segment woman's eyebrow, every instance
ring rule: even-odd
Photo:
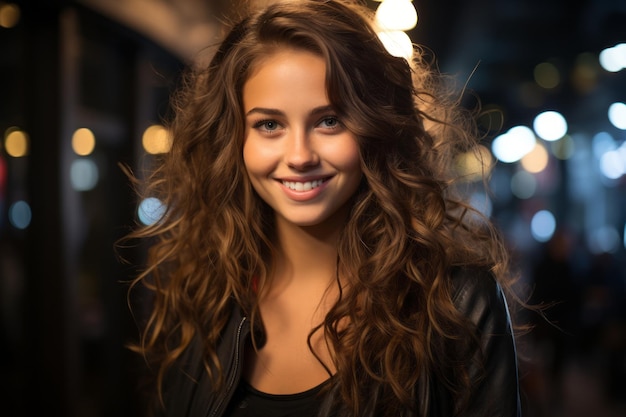
[[[248,116],[255,113],[259,113],[267,115],[272,115],[281,116],[285,114],[283,111],[276,109],[268,108],[256,107],[249,110],[246,114],[246,116]]]
[[[283,116],[286,114],[282,110],[271,108],[258,107],[254,107],[247,112],[246,115],[247,116],[257,113],[268,115],[279,116]],[[331,105],[324,105],[315,108],[310,111],[310,115],[317,115],[323,113],[331,111],[335,111]]]
[[[317,115],[322,113],[333,112],[334,112],[334,108],[330,105],[323,105],[325,106],[320,106],[313,109],[312,110],[310,113],[312,115]]]

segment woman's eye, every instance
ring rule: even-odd
[[[264,120],[257,122],[254,124],[254,128],[270,132],[277,130],[280,127],[279,123],[274,120]]]
[[[339,120],[335,117],[326,117],[320,122],[320,126],[324,127],[325,128],[336,128],[340,124]]]

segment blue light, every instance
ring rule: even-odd
[[[615,253],[619,249],[620,241],[619,233],[616,228],[609,226],[604,226],[594,230],[591,234],[589,244],[591,252],[596,254],[607,253]]]
[[[540,242],[546,242],[551,239],[555,231],[556,227],[556,221],[554,215],[550,211],[546,210],[539,210],[533,217],[531,221],[531,232],[534,239]]]
[[[157,222],[162,218],[165,213],[166,209],[165,205],[158,199],[153,197],[150,197],[143,200],[140,204],[137,211],[138,216],[140,221],[145,225],[151,225]]]
[[[31,209],[28,203],[20,200],[12,204],[9,209],[9,221],[15,228],[20,229],[26,229],[30,225],[32,218],[32,214]]]
[[[88,191],[93,189],[97,185],[99,178],[98,168],[94,161],[88,158],[82,158],[73,161],[71,165],[70,178],[73,188],[77,191]]]

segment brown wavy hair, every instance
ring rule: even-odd
[[[477,148],[474,120],[459,104],[459,93],[454,93],[426,58],[427,54],[417,48],[411,62],[388,54],[372,26],[371,11],[355,2],[336,0],[307,0],[277,3],[253,12],[232,27],[206,67],[191,69],[173,103],[175,116],[169,126],[174,143],[142,187],[144,195],[160,198],[167,209],[160,221],[135,231],[132,236],[152,239],[145,271],[133,282],[154,291],[154,305],[137,349],[156,365],[160,385],[167,371],[195,337],[202,340],[206,350],[205,367],[217,385],[223,382],[215,347],[235,302],[252,318],[258,317],[257,298],[252,281],[267,282],[274,247],[273,242],[273,212],[255,193],[247,177],[242,154],[244,131],[242,88],[257,61],[278,49],[291,48],[312,52],[325,60],[327,93],[344,126],[358,138],[363,176],[338,245],[337,273],[347,284],[319,327],[330,345],[343,402],[352,415],[358,415],[375,384],[383,388],[380,403],[390,416],[414,409],[413,388],[420,379],[436,374],[462,404],[472,382],[468,370],[476,337],[452,304],[450,272],[455,267],[488,268],[506,289],[508,283],[506,254],[495,227],[461,199],[456,191],[454,162],[457,155]]]

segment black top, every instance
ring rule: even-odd
[[[474,379],[469,396],[469,402],[461,417],[519,417],[521,413],[515,345],[508,309],[502,290],[489,271],[463,268],[452,271],[453,294],[452,299],[456,308],[476,329],[480,350],[476,352],[476,360],[471,362],[469,373]],[[215,386],[206,369],[205,353],[206,349],[201,337],[195,336],[185,351],[165,375],[163,397],[164,407],[157,406],[156,415],[163,417],[223,417],[242,378],[245,346],[250,339],[252,331],[249,320],[234,301],[231,314],[216,347],[224,384]],[[408,412],[406,416],[448,417],[454,414],[456,398],[445,385],[446,375],[422,374],[414,387],[414,403],[417,413]],[[341,399],[340,384],[331,382],[322,391],[322,395],[319,399],[319,417],[347,416],[349,412]],[[385,414],[379,396],[383,389],[382,385],[370,378],[364,378],[363,383],[370,393],[362,401],[359,417],[377,417]],[[219,372],[218,368],[209,363],[213,372]]]
[[[315,417],[318,413],[321,402],[321,391],[326,382],[301,393],[282,395],[270,394],[259,391],[254,388],[242,379],[237,388],[224,415],[228,417]]]

